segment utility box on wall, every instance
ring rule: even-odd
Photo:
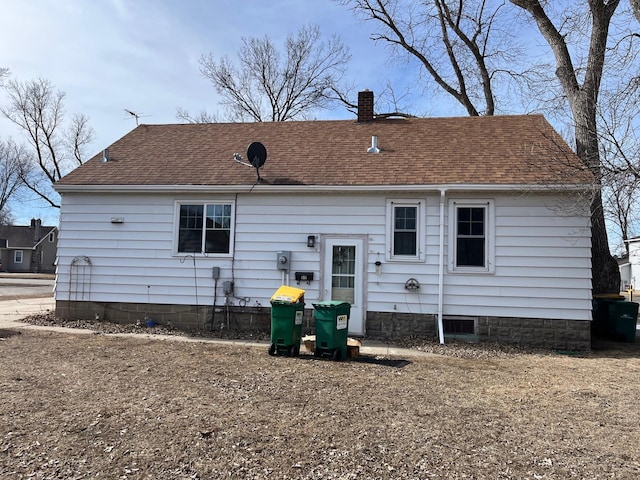
[[[314,272],[295,272],[295,279],[298,283],[302,281],[304,281],[308,283],[306,284],[310,284],[310,282],[314,280]]]
[[[279,270],[289,270],[291,261],[291,251],[279,251],[276,256],[277,268]]]

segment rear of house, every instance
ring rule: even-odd
[[[152,319],[184,328],[269,330],[269,297],[284,283],[305,289],[305,328],[313,328],[311,303],[335,298],[352,304],[349,334],[389,339],[410,335],[444,336],[564,348],[588,348],[590,340],[591,288],[589,193],[592,178],[552,128],[541,116],[428,119],[375,119],[366,115],[358,121],[291,122],[262,124],[142,125],[56,184],[62,198],[56,293],[57,312],[68,317],[86,317],[131,322]],[[267,148],[267,160],[257,172],[244,157],[247,145],[259,141]]]

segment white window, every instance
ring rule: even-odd
[[[233,203],[208,203],[186,202],[177,205],[177,250],[177,254],[190,253],[196,253],[228,255],[232,251],[234,227],[233,229],[234,207]]]
[[[424,200],[403,199],[399,200],[387,200],[387,259],[389,260],[420,261],[424,261],[424,249],[423,245],[424,233]]]
[[[457,271],[464,272],[493,273],[495,269],[494,260],[495,255],[494,248],[494,207],[493,200],[450,200],[449,207],[449,270],[453,272]]]
[[[21,250],[15,250],[14,253],[14,263],[19,264],[23,263],[23,251]]]
[[[49,233],[48,238],[48,242],[53,243],[55,239],[55,234],[53,231]]]

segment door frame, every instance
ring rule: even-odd
[[[333,246],[340,245],[351,246],[355,246],[356,252],[356,258],[354,284],[354,297],[355,303],[351,306],[349,325],[349,334],[356,336],[364,336],[366,331],[365,327],[366,321],[366,280],[367,237],[364,235],[322,235],[322,292],[321,297],[326,301],[331,300],[332,276],[332,260]]]

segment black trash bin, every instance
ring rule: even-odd
[[[618,303],[624,301],[624,296],[612,294],[604,294],[600,295],[594,295],[592,303],[593,308],[592,310],[593,318],[591,331],[592,335],[599,337],[609,337],[613,329],[612,320],[610,313],[610,306]]]

